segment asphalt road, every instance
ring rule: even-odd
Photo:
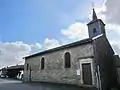
[[[59,85],[54,84],[40,83],[34,84],[36,83],[32,84],[34,83],[30,84],[26,83],[22,83],[21,81],[13,80],[4,79],[0,79],[0,90],[83,90],[85,89],[81,89],[78,87],[65,85],[61,85],[57,84]]]
[[[98,90],[95,88],[81,87],[70,85],[57,84],[45,83],[22,83],[22,81],[7,79],[1,79],[0,77],[0,90]]]

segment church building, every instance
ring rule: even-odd
[[[55,83],[70,84],[82,86],[83,85],[89,86],[93,86],[99,89],[100,90],[112,90],[107,88],[109,88],[114,87],[117,83],[117,74],[113,57],[114,57],[114,52],[106,36],[105,27],[105,26],[104,22],[100,19],[98,19],[94,9],[93,8],[93,13],[92,20],[86,25],[88,26],[89,38],[85,39],[75,42],[65,45],[51,49],[44,51],[28,56],[24,57],[25,61],[24,68],[24,82],[48,82]]]

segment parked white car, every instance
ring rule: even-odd
[[[5,75],[1,74],[0,77],[2,78],[6,78]]]
[[[23,71],[20,71],[20,74],[17,75],[17,79],[21,79],[22,81],[23,77]]]

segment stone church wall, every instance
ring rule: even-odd
[[[84,44],[79,46],[68,48],[53,52],[49,53],[47,53],[41,56],[37,56],[29,58],[26,60],[25,61],[25,66],[24,77],[24,81],[28,81],[29,83],[30,71],[28,70],[26,70],[26,64],[29,63],[31,68],[31,81],[44,82],[62,83],[71,84],[80,84],[82,83],[81,80],[80,76],[77,76],[76,70],[78,69],[77,64],[78,64],[78,60],[81,58],[85,58],[93,56],[93,48],[91,43],[87,43],[89,44]],[[65,68],[64,65],[64,56],[65,52],[70,52],[71,56],[71,67],[69,68]],[[46,58],[45,59],[45,66],[44,70],[41,70],[40,65],[41,65],[40,62],[42,57]]]
[[[109,43],[109,42],[106,37],[107,36],[102,36],[93,41],[94,51],[95,49],[94,53],[95,51],[94,55],[95,53],[95,59],[97,66],[98,64],[100,68],[98,72],[100,72],[100,76],[101,80],[100,79],[102,89],[105,90],[110,90],[107,88],[111,88],[113,85],[115,81],[116,83],[116,76],[113,58],[112,58],[114,54],[114,52],[110,44]]]
[[[120,59],[119,55],[115,55],[113,56],[115,63],[115,65],[117,73],[117,78],[119,85],[120,83]]]

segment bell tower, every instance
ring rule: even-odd
[[[88,28],[89,38],[92,38],[97,36],[101,34],[105,35],[106,37],[105,29],[105,25],[101,19],[98,19],[95,11],[93,7],[92,21],[91,21],[87,24]]]

